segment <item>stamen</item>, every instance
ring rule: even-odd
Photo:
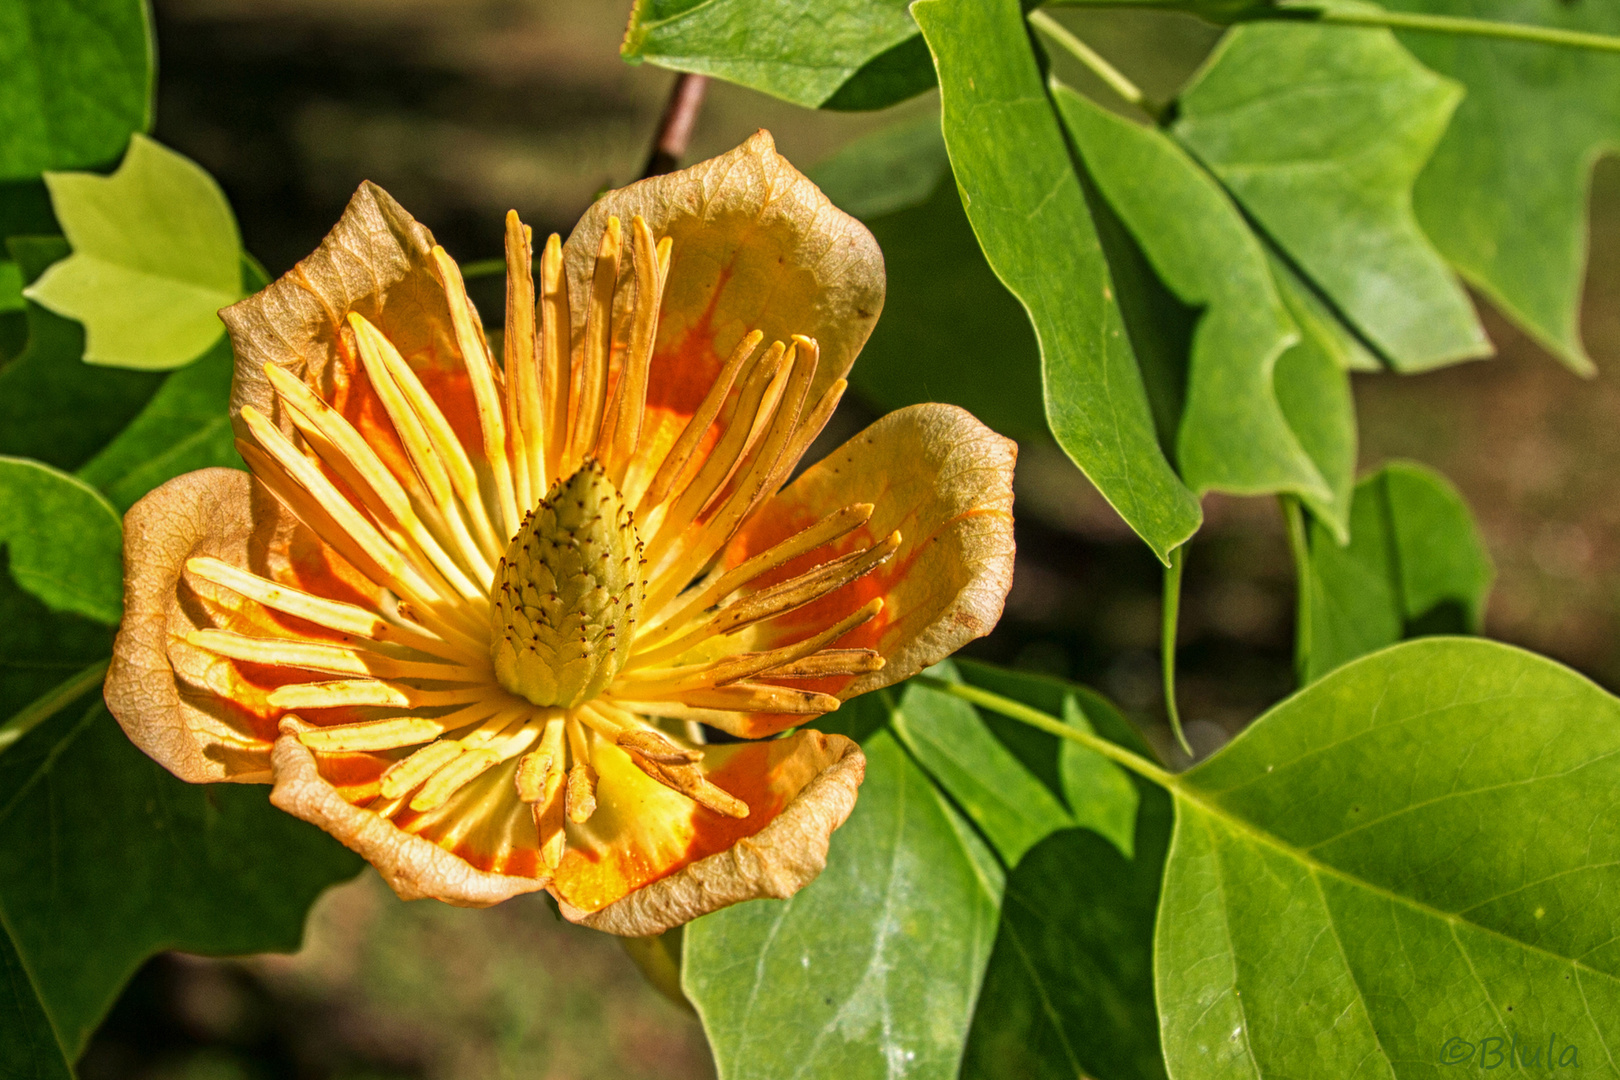
[[[595,270],[584,332],[585,336],[579,375],[575,381],[577,405],[568,472],[578,465],[575,458],[583,459],[597,444],[604,417],[612,333],[611,320],[622,245],[622,229],[618,217],[610,217],[601,239]]]
[[[439,770],[460,756],[465,751],[457,740],[439,740],[428,745],[390,766],[379,778],[379,793],[389,799],[397,798],[417,787]]]
[[[778,468],[780,479],[768,487],[769,492],[779,488],[823,430],[838,406],[848,386],[847,380],[838,379],[823,394],[808,416],[798,427],[779,461]]]
[[[469,375],[480,423],[485,454],[496,480],[497,500],[504,520],[504,534],[509,536],[516,531],[521,517],[516,498],[507,451],[506,431],[494,364],[478,318],[468,297],[459,267],[441,247],[435,247],[432,253],[443,283],[458,346]]]
[[[811,679],[835,676],[849,676],[872,673],[882,669],[887,661],[873,649],[827,649],[805,658],[770,669],[762,673],[764,677],[771,679]]]
[[[507,419],[512,448],[517,499],[520,508],[529,509],[548,488],[544,460],[545,426],[540,394],[536,333],[536,302],[533,277],[532,228],[522,224],[515,211],[509,211],[506,220],[506,248],[507,292],[503,349],[507,398]]]
[[[839,699],[831,695],[793,688],[742,682],[736,682],[723,687],[693,690],[681,695],[682,703],[696,708],[745,713],[759,712],[804,715],[817,715],[836,710],[840,704]],[[650,709],[642,710],[639,703],[619,701],[620,706],[633,710],[659,714]]]
[[[570,313],[566,282],[563,271],[560,237],[554,233],[549,237],[542,256],[539,313],[540,332],[539,341],[541,408],[546,435],[544,472],[547,477],[560,475],[569,434],[569,386],[571,374]],[[537,485],[537,490],[546,490],[546,485]]]
[[[652,779],[715,812],[737,819],[746,818],[751,813],[747,804],[706,779],[694,764],[668,764],[650,757],[633,748],[627,747],[627,755],[633,763]]]
[[[597,775],[589,760],[588,736],[574,716],[570,715],[565,722],[566,735],[573,764],[568,772],[565,796],[565,807],[568,818],[576,824],[582,824],[590,819],[596,808],[595,792]]]
[[[627,348],[621,370],[618,394],[619,409],[607,458],[610,477],[617,486],[623,487],[625,474],[639,444],[643,423],[649,370],[660,308],[662,277],[659,268],[657,246],[647,222],[637,214],[631,221],[633,240],[632,251],[636,288]]]
[[[462,665],[403,660],[362,649],[298,639],[259,638],[213,628],[188,631],[185,638],[188,643],[227,658],[269,665],[293,667],[337,674],[370,675],[385,678],[413,678],[452,682],[471,682],[491,679],[491,674]]]
[[[447,728],[439,719],[410,716],[403,716],[360,723],[315,729],[300,734],[299,741],[313,751],[327,753],[380,751],[428,743],[442,735]]]
[[[632,750],[649,760],[664,765],[692,764],[703,759],[703,752],[693,749],[681,748],[655,732],[648,730],[628,730],[620,733],[616,739],[616,744],[623,749]]]
[[[520,761],[516,779],[520,799],[531,804],[538,837],[540,868],[546,872],[554,871],[561,860],[566,842],[564,827],[564,719],[557,717],[547,721],[539,748]]]
[[[661,464],[638,505],[649,510],[663,502],[703,436],[707,432],[728,396],[738,373],[763,339],[763,333],[755,329],[741,339],[721,369],[716,379]]]
[[[283,685],[272,691],[266,700],[272,707],[283,709],[306,709],[375,706],[403,708],[456,705],[484,700],[505,698],[504,694],[490,686],[475,685],[445,690],[424,690],[375,679],[354,679]]]

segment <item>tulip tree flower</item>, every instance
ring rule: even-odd
[[[865,761],[855,742],[802,726],[851,697],[903,680],[989,630],[999,617],[1012,572],[1012,445],[954,406],[921,405],[890,414],[786,484],[831,413],[884,301],[883,259],[871,235],[779,156],[763,131],[722,157],[604,195],[563,243],[553,235],[535,259],[530,229],[507,215],[505,331],[487,338],[454,260],[382,189],[363,184],[322,246],[275,284],[222,312],[238,359],[230,413],[249,470],[205,469],[167,482],[132,508],[125,523],[126,605],[105,696],[132,741],[185,781],[272,782],[274,804],[325,829],[369,860],[400,895],[482,906],[545,887],[568,918],[621,935],[651,935],[738,900],[790,896],[824,867],[829,838],[853,808]]]

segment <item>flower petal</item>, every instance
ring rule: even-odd
[[[860,222],[836,208],[815,185],[776,152],[770,133],[761,130],[732,151],[684,170],[644,180],[604,195],[585,213],[563,248],[576,340],[582,332],[599,243],[611,216],[627,225],[639,214],[658,238],[672,238],[673,248],[646,393],[652,445],[671,441],[697,407],[736,344],[753,329],[763,333],[765,345],[800,334],[817,340],[821,359],[808,397],[812,403],[850,368],[881,312],[884,298],[884,265],[878,244]],[[634,297],[629,259],[620,268],[620,297]],[[622,337],[630,329],[625,324],[614,331]]]
[[[760,509],[722,556],[725,567],[734,566],[843,507],[860,502],[874,505],[872,517],[859,529],[770,573],[760,584],[785,580],[837,555],[865,549],[897,530],[901,540],[893,556],[865,575],[814,602],[761,623],[734,638],[739,650],[766,650],[811,636],[879,597],[885,603],[879,615],[831,644],[840,649],[874,649],[887,661],[880,670],[861,675],[792,681],[792,686],[847,698],[904,680],[990,630],[999,619],[1012,578],[1014,558],[1012,483],[1017,444],[992,432],[963,409],[941,404],[920,404],[888,414],[808,470]],[[745,725],[735,733],[757,738],[786,726],[779,717],[758,714],[756,723]]]
[[[322,773],[313,754],[298,741],[292,724],[274,745],[275,786],[270,799],[278,808],[319,826],[369,861],[403,899],[435,898],[459,906],[486,907],[546,886],[544,878],[481,871],[431,840],[406,832],[376,813],[352,805]]]
[[[620,936],[648,937],[730,904],[759,897],[787,898],[817,876],[824,866],[831,833],[848,817],[864,774],[865,760],[857,745],[844,737],[806,730],[784,740],[708,747],[703,765],[707,779],[749,803],[748,818],[728,818],[691,803],[643,775],[620,749],[603,745],[596,754],[598,808],[585,826],[570,826],[569,849],[553,878],[551,889],[568,919]]]

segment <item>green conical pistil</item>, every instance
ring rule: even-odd
[[[491,607],[492,655],[497,680],[506,689],[540,706],[572,707],[597,696],[628,661],[643,590],[642,544],[622,495],[597,463],[590,460],[569,478],[557,482],[540,505],[528,514],[497,567]]]

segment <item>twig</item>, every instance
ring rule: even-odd
[[[703,102],[709,80],[707,76],[682,72],[677,78],[672,88],[667,106],[661,120],[653,147],[642,173],[644,178],[671,172],[678,167],[687,150],[695,123]]]

